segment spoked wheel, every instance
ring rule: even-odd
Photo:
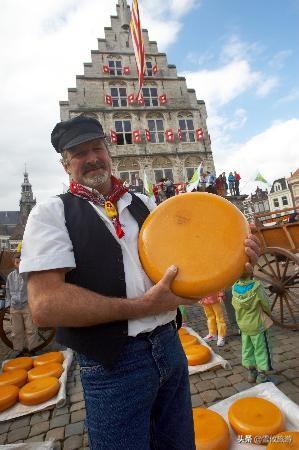
[[[12,332],[10,316],[9,308],[5,308],[0,311],[0,337],[5,344],[10,348],[14,348],[11,340],[11,332]],[[38,334],[40,342],[38,346],[31,350],[34,351],[39,351],[50,343],[53,338],[55,334],[55,330],[52,328],[38,328]]]
[[[294,329],[299,329],[299,258],[295,255],[283,249],[274,247],[267,247],[262,253],[255,268],[254,274],[258,279],[262,281],[264,286],[271,301],[271,317],[275,324],[284,327]]]

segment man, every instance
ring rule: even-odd
[[[170,287],[177,273],[176,266],[169,267],[160,282],[153,286],[143,270],[138,255],[137,241],[140,227],[149,213],[155,206],[147,196],[127,193],[119,181],[111,176],[111,160],[101,124],[96,119],[81,116],[57,124],[52,133],[52,142],[57,152],[62,153],[62,163],[71,180],[70,192],[38,205],[31,212],[24,235],[22,272],[29,272],[29,297],[34,319],[39,325],[58,327],[57,340],[75,350],[79,360],[86,407],[89,438],[91,449],[146,450],[150,448],[188,450],[195,449],[192,415],[186,359],[178,338],[174,323],[178,304],[193,305],[198,299],[184,299],[173,294]],[[249,238],[247,251],[253,262],[257,259],[258,245]]]
[[[234,175],[235,183],[234,181],[235,189],[235,195],[239,196],[240,194],[239,188],[240,180],[241,179],[240,174],[235,171],[234,170]]]
[[[205,187],[206,192],[213,193],[215,193],[215,182],[216,178],[211,172],[207,171],[207,174],[205,178],[206,188]]]
[[[10,312],[12,332],[11,337],[14,349],[16,353],[15,357],[22,355],[27,341],[27,346],[29,353],[33,354],[33,349],[38,346],[39,341],[36,327],[33,323],[28,304],[27,287],[26,277],[22,277],[19,272],[20,257],[20,253],[15,253],[13,262],[15,269],[8,275],[6,285],[6,299],[5,306],[10,306]]]

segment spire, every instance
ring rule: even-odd
[[[130,8],[128,5],[126,0],[118,0],[119,14],[122,29],[127,30],[125,31],[129,30],[130,16]]]

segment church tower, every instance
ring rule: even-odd
[[[207,115],[204,101],[196,98],[195,90],[187,87],[185,77],[178,76],[176,66],[168,63],[167,55],[159,51],[156,42],[149,39],[148,31],[143,28],[146,64],[145,79],[141,101],[137,104],[135,99],[138,89],[138,78],[132,41],[129,28],[130,18],[130,8],[126,0],[118,0],[115,16],[111,16],[111,26],[104,28],[105,38],[98,39],[98,50],[91,50],[91,62],[84,64],[84,75],[76,75],[76,88],[68,88],[68,101],[60,101],[61,120],[66,120],[82,114],[97,118],[102,124],[108,138],[113,164],[113,171],[116,176],[133,184],[145,174],[151,183],[159,182],[161,178],[168,177],[176,183],[186,181],[192,177],[194,171],[203,160],[206,170],[215,171],[210,139],[206,123]]]
[[[27,221],[29,214],[31,210],[35,205],[37,200],[33,198],[32,186],[29,180],[27,172],[25,168],[24,176],[24,180],[21,186],[21,196],[19,204],[20,204],[20,210],[19,223],[23,225],[25,225]]]

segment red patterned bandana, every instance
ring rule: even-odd
[[[116,204],[119,199],[127,192],[127,189],[123,186],[122,182],[113,176],[111,176],[112,186],[111,192],[105,196],[101,194],[94,190],[91,191],[82,185],[71,180],[70,187],[70,192],[74,195],[87,200],[97,205],[103,206],[105,210],[106,215],[110,218],[115,229],[117,235],[120,240],[125,234],[121,226],[118,215]]]

